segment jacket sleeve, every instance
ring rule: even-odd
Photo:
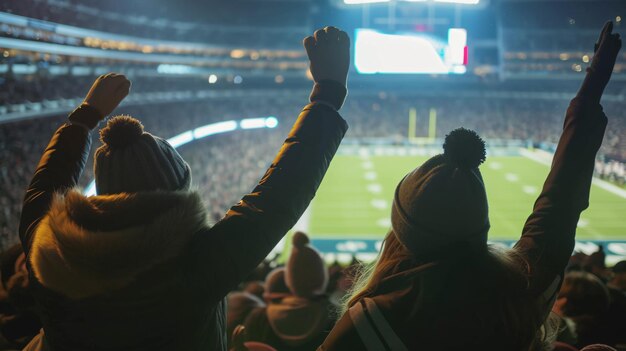
[[[253,191],[245,196],[226,213],[225,217],[206,233],[202,233],[193,239],[192,252],[194,268],[201,271],[202,286],[209,289],[212,296],[218,299],[223,297],[250,273],[267,255],[284,235],[294,226],[313,198],[347,129],[347,124],[334,109],[324,104],[310,104],[304,108],[273,162]]]
[[[525,223],[522,236],[515,247],[523,256],[528,266],[529,280],[529,292],[534,296],[542,296],[546,302],[552,301],[561,284],[563,273],[574,248],[576,227],[581,212],[588,207],[590,190],[596,154],[601,145],[607,123],[607,119],[599,103],[579,94],[571,103],[567,111],[562,134],[557,147],[549,174],[546,180],[542,191],[535,203],[533,211]]]
[[[99,118],[96,110],[88,106],[82,106],[71,113],[69,118],[70,122],[60,127],[53,135],[40,160],[33,177],[26,191],[20,222],[19,234],[23,249],[28,257],[33,234],[37,226],[48,210],[53,196],[55,192],[63,192],[76,186],[79,178],[85,166],[91,145],[90,128],[94,128]]]

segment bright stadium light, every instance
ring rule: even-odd
[[[424,33],[385,33],[371,29],[356,29],[355,36],[354,65],[359,74],[464,74],[467,70],[467,31],[462,28],[450,28],[447,39]]]
[[[160,64],[157,68],[157,72],[163,74],[187,74],[192,72],[192,68],[191,67],[186,65],[170,64]]]
[[[230,131],[237,129],[237,122],[233,121],[226,121],[222,122],[211,124],[194,129],[193,132],[194,139],[199,139],[211,135],[218,134]]]
[[[251,118],[241,120],[239,124],[240,128],[243,129],[270,128],[274,128],[277,126],[278,122],[276,118],[272,116],[269,117]]]
[[[274,128],[278,125],[278,121],[276,117],[271,116],[265,119],[265,126],[268,128]]]
[[[172,147],[176,148],[211,135],[230,132],[236,130],[240,127],[241,129],[274,128],[278,125],[278,121],[276,117],[270,116],[271,117],[252,118],[240,120],[239,122],[233,120],[214,123],[203,126],[190,130],[184,132],[166,140]],[[95,185],[95,181],[92,181],[86,188],[83,193],[87,196],[92,196],[97,195]]]
[[[416,3],[433,2],[446,3],[459,4],[476,5],[480,3],[480,0],[343,0],[343,3],[347,5],[359,5],[366,4],[385,3],[389,3],[393,1],[401,3],[401,2]]]
[[[249,119],[244,119],[240,121],[240,127],[243,129],[249,129],[264,128],[266,123],[265,118],[247,118]]]
[[[446,3],[464,4],[473,5],[479,4],[480,0],[434,0],[435,2]]]
[[[458,65],[467,65],[467,30],[460,28],[450,28],[448,31],[448,45],[447,58],[448,62]]]
[[[344,0],[344,3],[350,5],[362,4],[381,3],[390,2],[390,0]]]
[[[218,80],[218,79],[217,75],[213,74],[211,74],[208,79],[209,84],[213,84],[217,82]]]
[[[355,49],[355,66],[358,72],[362,74],[387,73],[412,73],[443,74],[449,72],[438,52],[434,45],[425,37],[385,34],[371,29],[359,29],[356,34]]]
[[[188,131],[183,133],[182,133],[167,140],[170,144],[172,147],[176,148],[182,145],[186,144],[190,142],[194,139],[193,131]]]

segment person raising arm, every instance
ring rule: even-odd
[[[86,197],[74,189],[85,166],[91,143],[90,132],[129,94],[130,82],[124,75],[108,74],[97,79],[84,101],[69,117],[69,121],[56,131],[44,153],[26,193],[20,225],[20,236],[27,259],[33,294],[40,308],[43,330],[25,350],[227,350],[225,295],[253,270],[296,222],[310,203],[347,129],[347,125],[338,112],[347,94],[346,83],[350,57],[350,43],[346,33],[333,27],[325,27],[304,41],[315,83],[311,96],[273,162],[253,191],[246,195],[212,228],[206,222],[207,213],[198,193],[192,191],[190,167],[167,141],[144,131],[140,121],[128,116],[113,117],[99,133],[103,144],[95,153],[94,168],[98,196]]]

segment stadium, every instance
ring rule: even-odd
[[[266,268],[289,263],[295,232],[305,232],[327,265],[343,266],[375,261],[392,226],[392,209],[402,177],[442,151],[446,136],[460,126],[477,132],[486,143],[486,161],[480,167],[489,204],[489,243],[508,249],[516,245],[550,171],[564,125],[563,118],[594,60],[594,47],[603,24],[612,20],[614,32],[626,33],[626,5],[623,0],[296,0],[165,1],[27,0],[0,2],[0,252],[9,252],[20,243],[20,218],[26,192],[52,134],[82,102],[95,79],[109,72],[121,73],[132,82],[131,91],[110,116],[129,115],[140,120],[147,132],[167,140],[190,166],[192,188],[202,199],[210,224],[218,227],[225,214],[265,176],[282,144],[309,98],[314,81],[303,39],[328,24],[344,30],[350,38],[350,62],[347,99],[339,111],[349,127],[315,195],[298,221],[269,253]],[[602,96],[602,108],[609,122],[595,160],[588,207],[577,220],[574,253],[591,258],[602,252],[604,268],[626,259],[626,50],[618,53],[611,80]],[[103,143],[95,132],[84,170],[75,186],[86,196],[97,195],[94,168],[94,153]]]

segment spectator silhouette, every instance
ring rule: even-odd
[[[199,195],[192,190],[189,166],[168,142],[144,131],[139,121],[127,116],[112,118],[101,132],[103,146],[96,151],[94,171],[99,196],[85,197],[74,189],[84,168],[91,142],[90,133],[130,92],[130,82],[121,74],[108,74],[97,79],[84,101],[69,117],[69,121],[56,131],[43,155],[26,193],[20,225],[20,237],[27,259],[31,289],[41,311],[43,331],[27,346],[26,350],[170,350],[227,349],[225,296],[256,267],[299,218],[313,197],[347,129],[346,123],[337,112],[345,98],[350,45],[346,33],[327,26],[304,40],[315,82],[310,103],[303,110],[274,161],[252,192],[245,196],[212,228],[207,223],[207,214]]]
[[[620,36],[612,33],[613,24],[609,22],[603,28],[592,65],[578,94],[570,104],[552,166],[542,191],[524,227],[522,236],[512,250],[504,251],[486,244],[489,225],[487,198],[479,166],[485,159],[484,143],[476,133],[463,129],[454,130],[445,138],[444,153],[433,157],[404,177],[396,188],[391,215],[392,229],[386,237],[378,261],[363,274],[346,306],[347,309],[319,350],[541,350],[550,348],[556,332],[551,318],[547,318],[563,280],[564,271],[574,247],[576,227],[580,214],[588,205],[595,156],[602,142],[607,120],[600,104],[601,96],[610,79],[621,44]]]

